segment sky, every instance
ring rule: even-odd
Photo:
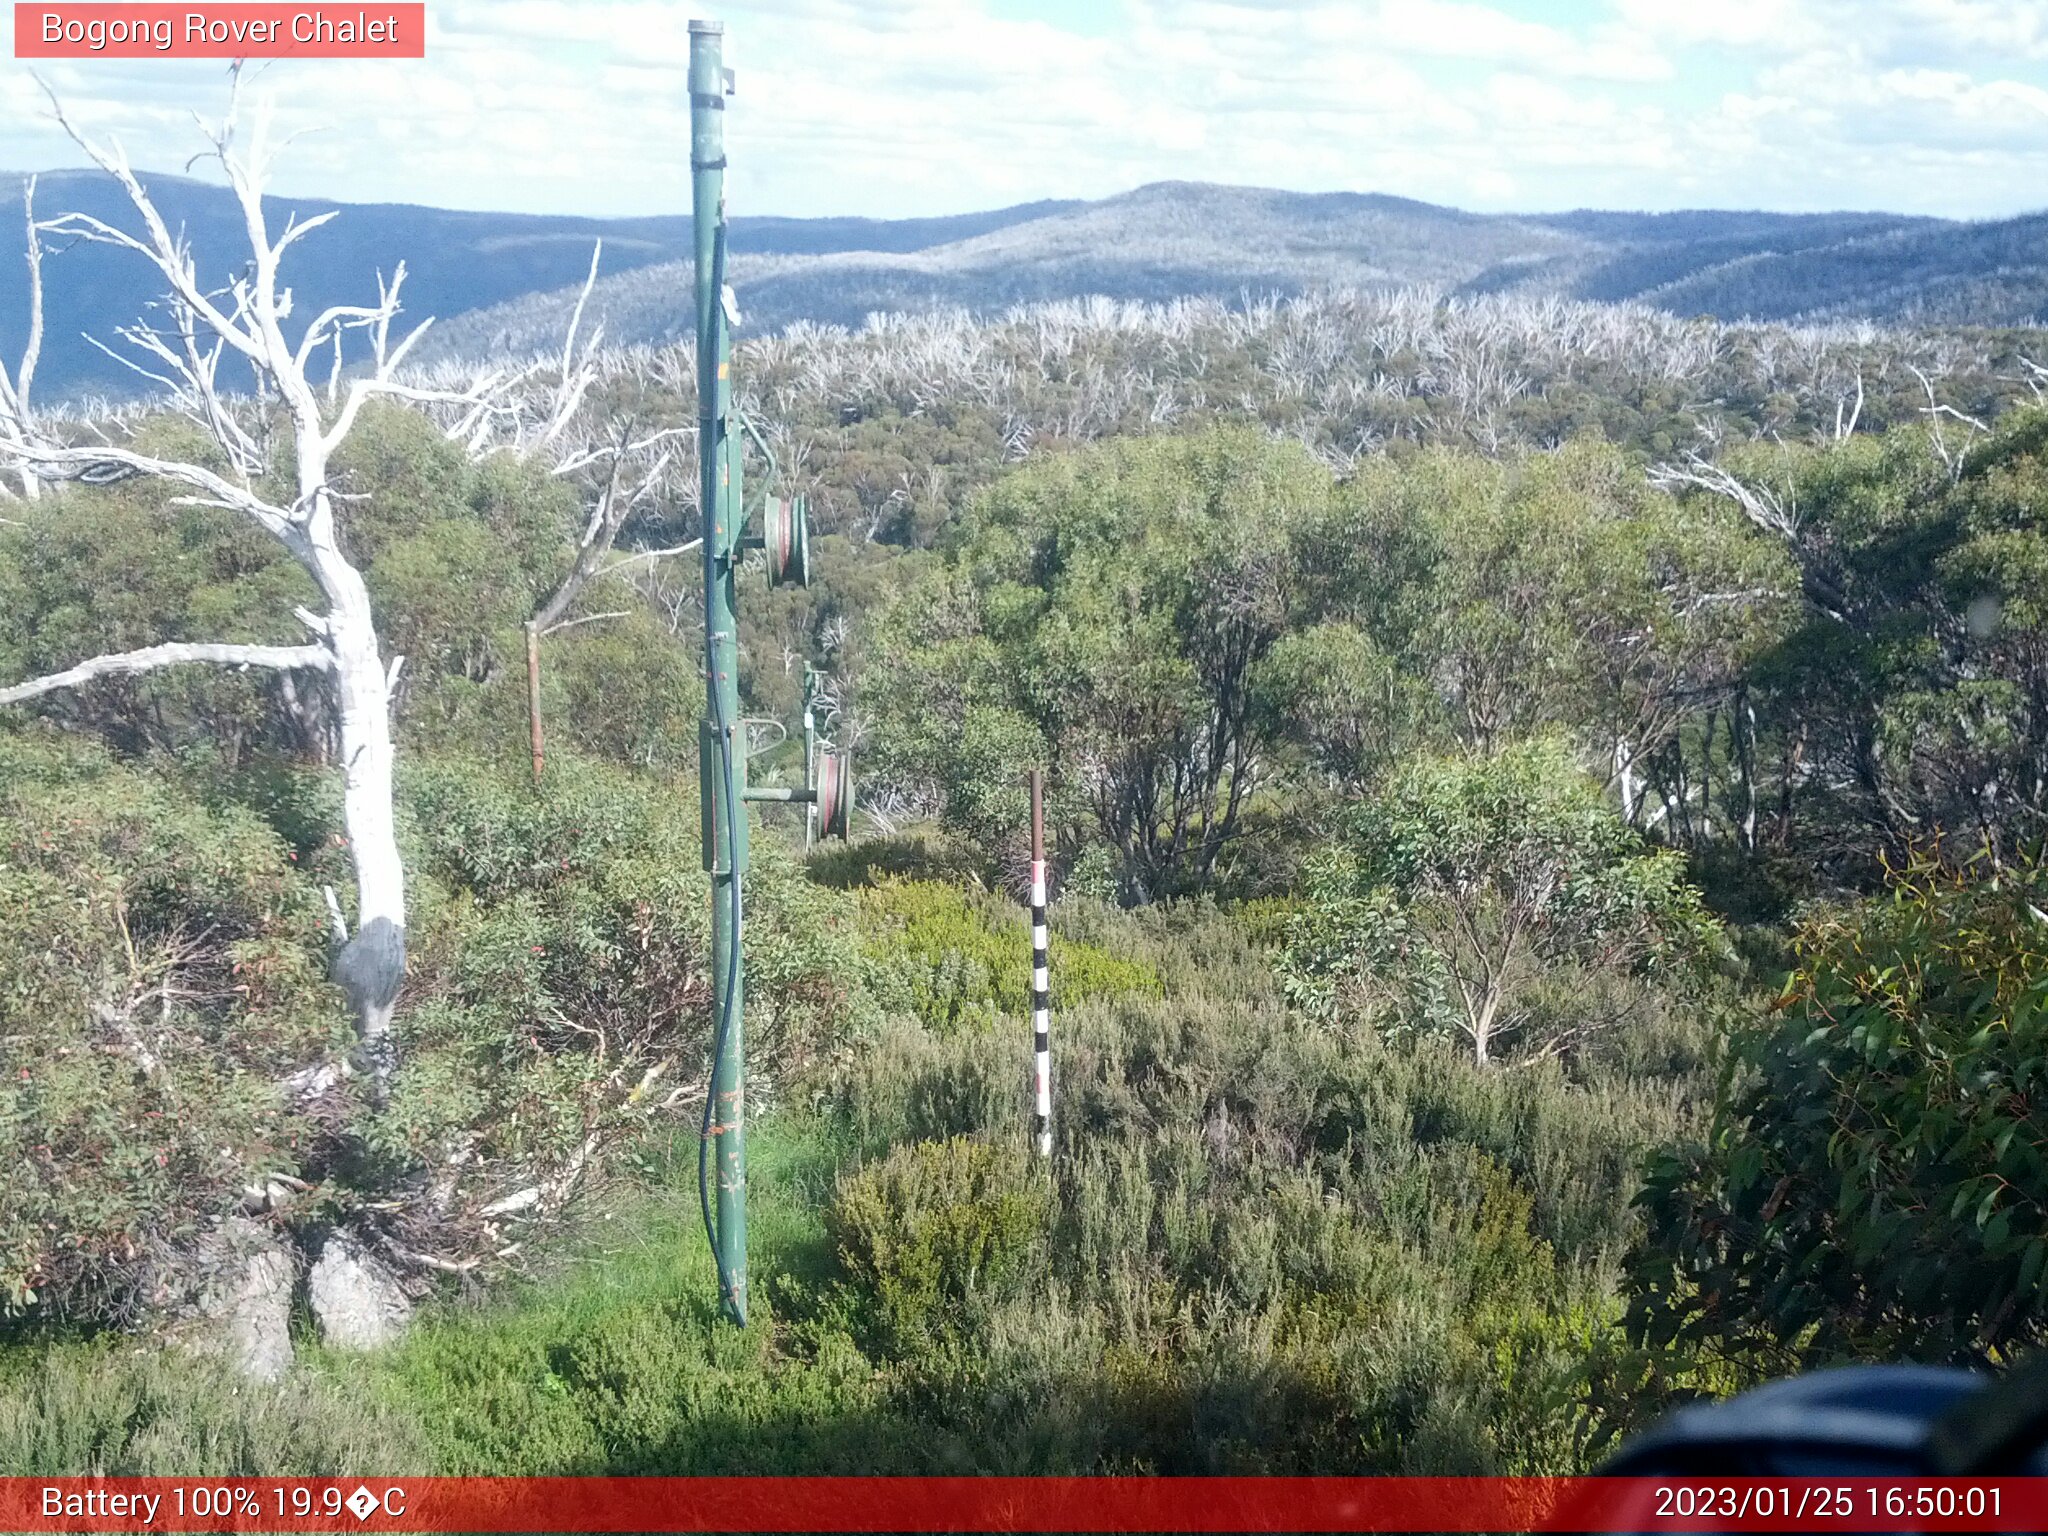
[[[1391,193],[1483,211],[1680,207],[1863,208],[1988,218],[2048,207],[2048,0],[730,0],[718,11],[738,86],[729,113],[729,204],[735,213],[896,217],[960,212],[1052,197],[1097,198],[1163,179]],[[606,216],[687,212],[687,22],[708,0],[429,0],[427,58],[409,61],[306,60],[251,68],[251,88],[272,97],[280,129],[303,132],[279,158],[274,190],[351,200]],[[227,75],[219,60],[88,61],[38,65],[82,128],[119,139],[139,167],[180,170],[200,142],[191,117],[224,107]],[[0,166],[40,170],[84,162],[52,124],[26,62],[0,60]]]

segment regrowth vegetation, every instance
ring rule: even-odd
[[[760,1305],[744,1333],[716,1322],[693,1181],[707,1041],[706,884],[695,817],[698,612],[692,595],[688,353],[566,346],[484,391],[390,377],[397,402],[312,391],[310,424],[225,392],[90,424],[11,405],[1,576],[0,960],[0,1471],[1550,1472],[1575,1470],[1672,1398],[1826,1360],[1906,1353],[2003,1361],[2038,1338],[2045,1237],[2036,1207],[2048,760],[2048,415],[2029,403],[2021,337],[1731,329],[1587,307],[1347,296],[1268,306],[1042,307],[987,326],[937,318],[750,342],[738,365],[821,520],[818,586],[742,606],[747,713],[788,715],[807,662],[829,668],[826,727],[862,764],[862,839],[804,864],[787,809],[761,813],[747,929]],[[362,852],[359,698],[335,696],[303,504],[358,587],[388,758],[389,845],[404,877],[405,971],[381,1007],[388,1049],[365,1056],[361,977],[334,962]],[[1024,769],[1048,769],[1059,1151],[1029,1157]],[[283,1382],[230,1395],[170,1336],[283,1368]],[[128,665],[42,686],[82,660],[225,646],[251,667]],[[321,1306],[344,1266],[377,1279],[369,1320]],[[337,436],[312,493],[273,435]],[[145,461],[216,476],[209,506],[136,472]],[[795,749],[761,726],[750,776],[788,783]],[[533,646],[547,753],[536,782],[526,661]]]

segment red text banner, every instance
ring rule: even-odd
[[[1891,1479],[986,1478],[359,1478],[341,1479],[0,1479],[0,1531],[65,1532],[1424,1532],[2048,1531],[2048,1479],[1903,1480]]]
[[[425,4],[409,3],[290,4],[258,0],[215,0],[201,4],[21,3],[14,4],[14,49],[16,58],[423,58],[425,54]]]

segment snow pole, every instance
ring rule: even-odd
[[[1039,1155],[1050,1158],[1052,1148],[1049,1019],[1049,937],[1047,919],[1047,887],[1043,815],[1043,771],[1034,768],[1029,775],[1031,818],[1030,890],[1033,970],[1032,996],[1035,1066],[1034,1124]]]

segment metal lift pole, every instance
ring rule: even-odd
[[[722,64],[723,23],[693,19],[689,25],[700,476],[705,582],[707,715],[700,729],[700,798],[706,863],[712,877],[712,960],[714,1057],[704,1125],[706,1142],[700,1172],[715,1178],[715,1196],[705,1199],[723,1309],[732,1322],[745,1325],[747,1297],[745,1196],[743,970],[741,956],[742,881],[747,864],[747,832],[744,805],[745,742],[739,704],[734,582],[741,557],[742,513],[731,428],[731,315],[725,289],[724,108],[730,80]]]

